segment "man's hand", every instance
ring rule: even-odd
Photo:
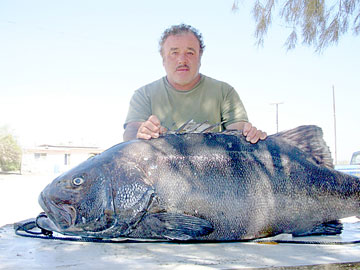
[[[256,143],[260,140],[264,140],[267,136],[267,133],[257,129],[256,127],[252,126],[252,124],[248,122],[244,124],[243,133],[244,136],[246,136],[246,140],[252,143]]]
[[[147,140],[153,138],[157,138],[161,135],[160,134],[164,133],[168,130],[167,129],[161,126],[160,120],[155,115],[151,115],[148,119],[148,120],[142,123],[139,128],[136,135],[136,138],[141,139],[145,139]]]
[[[231,125],[227,126],[227,129],[232,129],[241,130],[247,141],[253,143],[253,144],[259,142],[257,141],[262,140],[266,139],[267,135],[267,133],[257,129],[256,127],[252,126],[252,124],[248,122],[236,122],[238,123],[229,124]]]
[[[162,127],[159,120],[155,115],[151,115],[145,122],[131,122],[127,124],[123,135],[123,140],[126,141],[132,140],[137,138],[141,139],[145,139],[158,138],[160,134],[164,133],[168,130],[166,128]]]

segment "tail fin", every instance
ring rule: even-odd
[[[290,144],[295,146],[299,148],[310,155],[312,159],[316,164],[324,166],[328,168],[334,168],[333,161],[331,155],[330,150],[323,138],[323,133],[321,128],[317,126],[313,125],[304,125],[293,129],[277,133],[272,136],[278,137],[284,140]]]

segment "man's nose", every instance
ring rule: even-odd
[[[186,54],[182,54],[184,53],[180,54],[179,53],[178,62],[180,64],[186,64],[187,63],[187,59]]]

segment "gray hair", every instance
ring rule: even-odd
[[[162,56],[162,54],[163,44],[168,37],[173,35],[177,35],[185,33],[193,33],[198,40],[199,41],[200,49],[200,54],[201,56],[205,48],[205,46],[203,40],[202,35],[197,29],[189,25],[183,24],[179,24],[181,25],[174,25],[164,31],[160,39],[159,44],[159,51]]]

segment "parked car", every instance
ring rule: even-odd
[[[360,177],[360,151],[358,151],[353,153],[349,165],[336,165],[335,168],[336,170],[352,175],[359,177]]]

